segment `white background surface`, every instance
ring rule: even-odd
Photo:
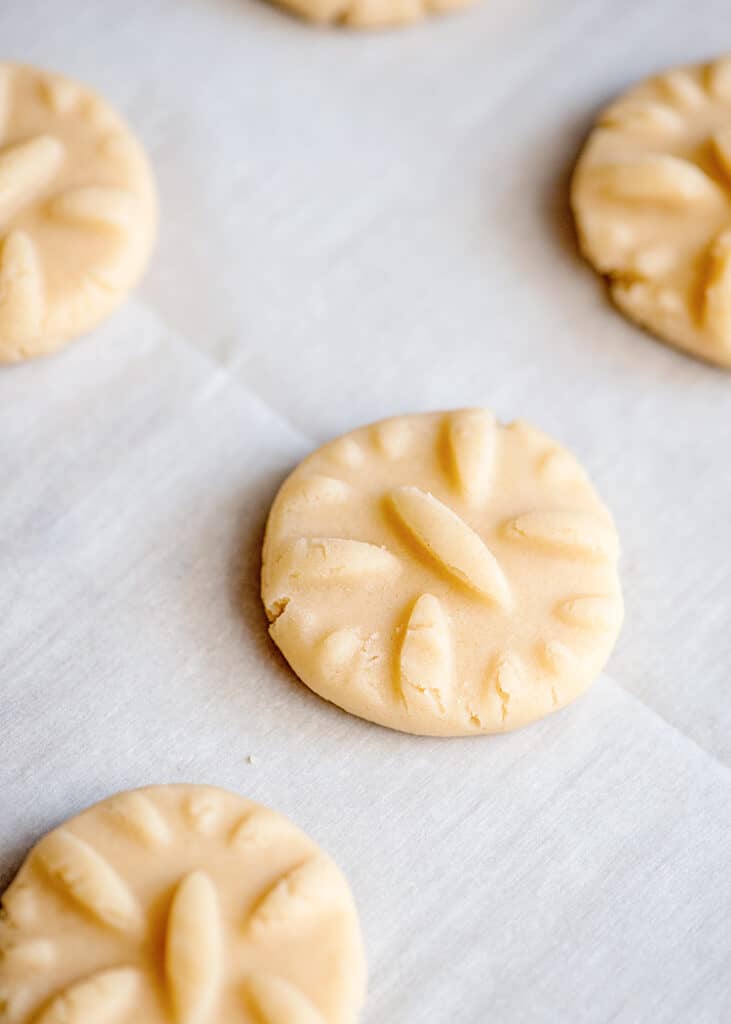
[[[576,257],[566,207],[566,175],[594,113],[613,93],[653,69],[731,49],[729,0],[485,0],[459,15],[404,31],[364,35],[312,30],[254,0],[1,0],[2,56],[54,67],[96,86],[127,115],[151,151],[162,197],[162,234],[149,274],[134,299],[103,328],[56,358],[0,373],[0,878],[9,879],[29,846],[48,828],[114,790],[153,782],[204,781],[229,787],[288,813],[333,854],[351,879],[361,909],[372,975],[364,1023],[731,1022],[731,378],[652,341],[612,312],[597,281]],[[396,735],[348,717],[299,685],[268,641],[258,597],[259,546],[266,512],[281,479],[311,446],[359,423],[401,411],[478,404],[535,422],[577,451],[615,514],[623,542],[627,623],[607,673],[580,703],[538,726],[506,738],[437,741]]]

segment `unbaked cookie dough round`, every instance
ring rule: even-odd
[[[522,726],[569,703],[586,689],[606,662],[621,625],[623,607],[617,569],[619,545],[612,519],[576,460],[557,443],[521,421],[501,426],[487,410],[469,409],[452,412],[402,416],[353,431],[313,453],[286,479],[270,511],[263,549],[262,594],[273,639],[299,677],[314,691],[350,712],[388,727],[419,734],[448,735],[501,732]]]
[[[50,352],[94,327],[117,306],[140,277],[149,256],[156,231],[157,205],[153,177],[145,154],[128,127],[107,103],[86,88],[66,78],[30,67],[0,63],[0,362],[13,362]]]
[[[626,315],[668,342],[713,363],[731,367],[731,55],[707,64],[682,68],[651,77],[604,110],[578,161],[572,184],[572,203],[583,254],[600,273],[607,275],[613,300]]]
[[[168,785],[121,793],[91,808],[45,836],[30,853],[2,900],[3,917],[0,921],[0,1016],[6,1024],[259,1024],[354,1024],[364,992],[365,968],[356,910],[347,883],[336,866],[309,838],[278,813],[219,789],[205,786]]]
[[[441,14],[466,6],[472,0],[276,0],[279,5],[307,20],[319,23],[334,23],[353,28],[376,28],[403,25],[411,23],[433,14]]]

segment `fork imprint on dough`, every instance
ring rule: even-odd
[[[111,817],[137,839],[152,848],[160,847],[168,844],[172,838],[169,826],[153,802],[143,794],[137,791],[131,791],[109,799],[106,805]]]
[[[412,432],[408,423],[402,418],[394,418],[375,425],[373,432],[376,442],[382,453],[392,459],[401,459],[407,454],[412,437]]]
[[[699,204],[721,201],[723,196],[715,182],[710,179],[706,173],[687,160],[667,155],[651,155],[635,160],[601,165],[594,170],[592,184],[608,198],[615,201],[675,207],[694,207]]]
[[[575,657],[570,648],[565,644],[556,640],[539,640],[538,654],[552,675],[559,676],[574,664]]]
[[[731,56],[707,64],[677,69],[644,81],[603,112],[579,159],[572,183],[572,203],[583,253],[599,272],[608,276],[612,298],[627,315],[668,342],[720,365],[731,366],[731,314],[725,258],[726,241],[731,225]]]
[[[88,843],[67,830],[58,829],[49,835],[39,844],[36,854],[49,876],[77,903],[104,924],[112,928],[126,931],[137,926],[140,918],[139,907],[130,888],[113,867]]]
[[[329,676],[338,679],[341,685],[367,686],[377,692],[378,688],[376,677],[387,654],[383,649],[382,636],[377,633],[367,634],[353,627],[347,627],[325,635],[321,642],[316,656],[320,664],[320,670]]]
[[[282,816],[266,808],[259,808],[246,814],[235,826],[229,840],[232,846],[243,853],[250,852],[257,853],[267,847],[275,847],[277,843],[285,843],[289,845],[298,844],[300,840],[298,831],[292,828]]]
[[[192,828],[201,834],[210,835],[214,833],[219,825],[224,811],[221,793],[213,788],[199,786],[185,802],[185,812]]]
[[[590,560],[607,560],[616,559],[618,552],[616,534],[612,529],[588,516],[562,511],[533,511],[510,520],[505,527],[506,535],[515,541],[525,543],[550,552]]]
[[[343,467],[357,468],[362,465],[365,457],[362,448],[356,443],[350,439],[346,438],[331,445],[330,453],[333,459]]]
[[[710,250],[708,270],[703,293],[703,316],[706,327],[720,344],[731,349],[731,228],[722,232],[713,243]]]
[[[209,1018],[222,982],[223,954],[223,941],[217,892],[210,878],[202,871],[198,870],[187,875],[179,884],[174,895],[168,918],[165,945],[165,970],[175,1018],[178,1024],[201,1024]]]
[[[453,699],[452,660],[450,626],[441,604],[437,598],[430,594],[423,594],[417,600],[410,614],[402,645],[399,666],[399,678],[401,690],[407,707],[430,702],[441,716],[446,713],[446,707]]]
[[[348,665],[361,649],[363,641],[362,635],[358,629],[351,627],[347,627],[326,635],[322,641],[322,658],[333,671],[342,666]]]
[[[19,883],[13,886],[5,895],[2,902],[2,910],[11,927],[15,929],[31,931],[39,922],[40,910],[38,895],[34,887],[28,884]],[[0,914],[0,925],[2,925],[2,914]]]
[[[98,972],[91,977],[71,986],[53,999],[37,1020],[37,1024],[116,1024],[123,1019],[131,1008],[140,980],[139,973],[132,968],[121,967]]]
[[[3,951],[3,957],[5,964],[20,972],[27,970],[33,971],[40,970],[50,967],[56,958],[56,954],[52,943],[42,939],[32,939],[13,945],[9,944]]]
[[[414,487],[400,487],[390,493],[390,501],[398,517],[425,551],[435,560],[443,571],[477,593],[502,606],[509,606],[511,602],[510,587],[495,556],[476,533],[455,513],[431,494]]]
[[[625,104],[619,104],[608,109],[601,117],[600,124],[604,127],[642,135],[661,136],[671,135],[682,131],[684,122],[679,113],[662,103],[647,101]]]
[[[0,338],[21,344],[25,338],[41,329],[44,313],[44,289],[36,246],[26,233],[14,229],[5,238],[0,255]]]
[[[714,154],[726,177],[731,181],[731,127],[727,127],[715,133],[711,140]]]
[[[3,260],[0,276],[0,362],[10,362],[50,352],[96,325],[118,304],[140,275],[148,257],[156,228],[156,198],[152,175],[144,153],[129,130],[106,103],[73,81],[25,66],[0,64],[0,245],[6,253],[18,248],[18,239],[23,239],[25,255]],[[107,281],[104,287],[90,287],[90,282]],[[109,146],[110,137],[118,140],[115,149]]]
[[[303,918],[308,919],[313,912],[322,912],[322,893],[332,890],[332,873],[330,863],[318,855],[301,864],[289,869],[258,897],[246,920],[245,927],[247,934],[275,933],[280,927],[291,927],[293,921],[297,923]]]
[[[97,186],[86,186],[72,189],[56,197],[49,206],[50,215],[58,220],[100,230],[123,231],[132,229],[137,209],[137,200],[128,190]]]
[[[0,154],[0,225],[4,224],[22,207],[37,201],[57,175],[64,158],[64,145],[52,135],[43,135],[5,148]]]
[[[359,541],[336,538],[317,537],[298,539],[283,549],[275,570],[279,588],[289,589],[293,584],[314,586],[336,582],[355,582],[369,578],[392,577],[398,575],[400,568],[399,560],[387,549]],[[275,599],[267,602],[267,609],[270,619],[276,619],[282,601],[287,601],[289,597],[278,593]]]
[[[475,503],[484,502],[487,498],[494,468],[496,441],[496,419],[488,410],[476,409],[468,409],[455,413],[448,421],[449,440],[458,486],[466,497]]]
[[[335,865],[295,826],[271,810],[209,786],[165,786],[119,794],[95,806],[40,840],[1,902],[8,913],[0,922],[0,1006],[9,1024],[124,1024],[132,1019],[151,1024],[297,1024],[354,1024],[362,998],[364,965],[356,912],[348,887]],[[32,914],[16,914],[18,903],[31,893],[36,905]]]
[[[469,409],[452,412],[403,416],[361,428],[311,454],[284,483],[269,513],[262,563],[262,596],[270,621],[270,633],[298,675],[317,693],[361,717],[410,732],[450,735],[500,731],[524,725],[579,696],[603,666],[621,624],[622,603],[617,570],[619,548],[612,521],[577,461],[555,442],[523,422],[501,426],[487,410]],[[522,679],[520,700],[515,695],[516,686],[486,686],[501,658],[505,661],[504,675]],[[310,481],[326,475],[332,500],[302,500]],[[605,595],[606,612],[576,604],[576,595]],[[332,457],[341,451],[360,452],[356,461]],[[339,501],[341,481],[348,497]]]
[[[705,105],[708,99],[702,83],[698,81],[684,69],[674,70],[660,76],[660,87],[670,102],[685,112],[692,112]]]
[[[41,80],[39,86],[41,95],[50,109],[54,114],[63,115],[69,114],[74,109],[80,98],[80,89],[76,84],[60,76],[50,75]]]
[[[611,630],[616,628],[618,612],[616,601],[613,597],[600,595],[582,595],[563,602],[558,606],[557,612],[558,616],[568,623],[590,631]]]
[[[712,96],[723,101],[731,102],[731,57],[725,57],[717,60],[708,66],[706,74],[708,88]]]
[[[353,496],[353,489],[343,481],[332,477],[319,474],[315,474],[300,481],[289,498],[293,505],[316,505],[322,503],[343,503]]]
[[[324,1019],[302,992],[276,975],[269,975],[260,972],[249,979],[246,986],[246,1000],[255,1017],[256,1024],[325,1024]]]
[[[511,702],[514,707],[526,691],[526,673],[525,668],[518,656],[511,652],[502,652],[496,656],[489,683],[494,689],[500,702],[500,708],[502,719],[507,720],[511,712]]]

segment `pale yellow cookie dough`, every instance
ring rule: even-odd
[[[214,787],[170,785],[121,793],[95,806],[45,836],[31,852],[1,901],[4,912],[0,925],[0,1018],[6,1024],[325,1024],[354,1024],[364,993],[365,969],[357,915],[349,888],[337,867],[305,834],[271,810]]]
[[[573,177],[572,200],[582,251],[597,270],[608,277],[613,301],[631,318],[665,340],[710,362],[731,367],[731,56],[703,65],[686,67],[660,74],[635,87],[603,112],[580,157]]]
[[[282,6],[304,19],[319,23],[335,23],[354,28],[375,28],[402,25],[414,22],[432,14],[445,13],[466,6],[472,0],[275,0]]]
[[[357,430],[321,448],[303,462],[284,483],[270,511],[263,550],[262,595],[273,638],[299,677],[318,694],[361,717],[406,732],[439,735],[501,732],[522,726],[567,704],[583,692],[605,664],[621,626],[623,608],[617,569],[619,546],[612,519],[576,460],[557,443],[522,422],[501,426],[487,410],[470,409],[453,412],[403,416]]]
[[[119,304],[138,279],[146,265],[156,231],[157,207],[153,177],[144,152],[123,120],[97,95],[67,78],[29,67],[0,63],[0,362],[12,362],[51,352],[94,327]]]

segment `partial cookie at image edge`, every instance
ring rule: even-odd
[[[653,75],[622,94],[601,112],[578,158],[571,181],[571,203],[582,255],[607,282],[613,303],[627,317],[660,340],[716,366],[731,368],[731,55],[704,64],[684,66]]]
[[[154,177],[145,151],[124,119],[101,97],[86,86],[55,72],[20,64],[0,63],[0,337],[0,363],[13,363],[52,353],[94,329],[113,312],[138,282],[148,262],[157,232],[158,206]]]
[[[471,5],[474,0],[271,0],[275,4],[299,18],[317,25],[360,30],[374,30],[404,27],[430,17],[447,14]]]
[[[306,834],[271,809],[215,787],[177,784],[120,792],[83,811],[43,837],[28,854],[17,875],[3,894],[0,924],[0,1005],[9,1024],[84,1024],[143,1018],[148,1024],[245,1024],[355,1024],[364,998],[366,968],[357,913],[348,884],[337,866]]]

